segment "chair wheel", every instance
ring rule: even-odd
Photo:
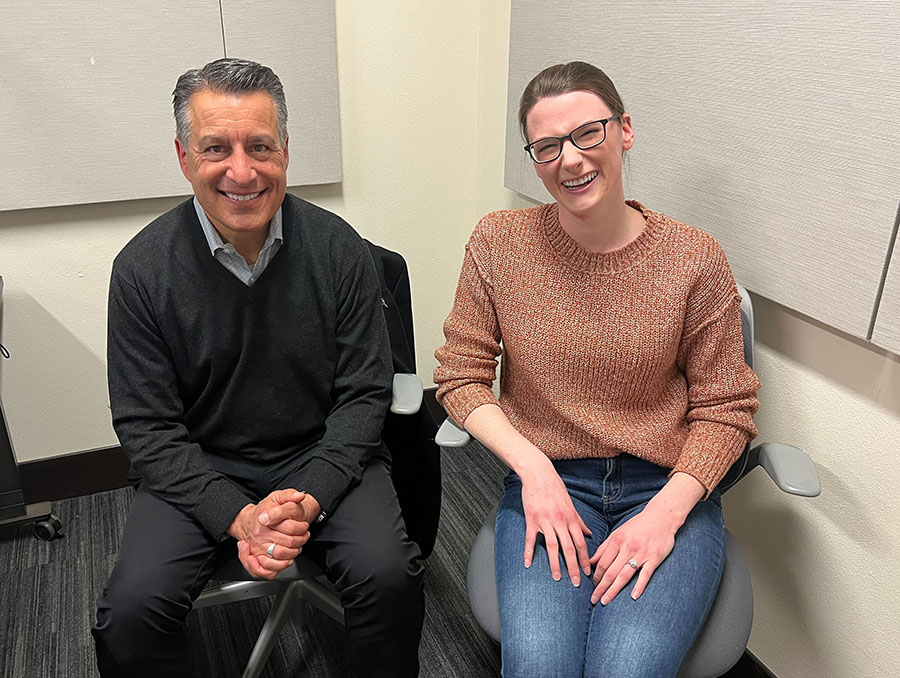
[[[61,535],[62,524],[60,519],[56,515],[51,513],[45,520],[41,520],[35,524],[33,530],[36,537],[45,541],[51,541]]]

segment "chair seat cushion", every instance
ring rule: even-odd
[[[315,578],[324,574],[321,569],[312,562],[301,555],[293,564],[277,575],[276,581],[288,581]],[[244,569],[239,559],[235,556],[226,560],[219,568],[214,571],[210,579],[216,581],[253,581],[257,579]]]
[[[719,589],[705,624],[678,673],[678,678],[714,678],[723,674],[737,662],[745,650],[752,623],[752,593],[749,570],[742,549],[731,533],[726,530],[726,560]],[[496,505],[485,519],[477,535],[470,553],[467,571],[467,590],[470,607],[477,622],[486,633],[497,642],[500,643],[500,623],[494,564],[494,529],[496,518]]]

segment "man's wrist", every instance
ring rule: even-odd
[[[322,522],[326,519],[327,515],[326,511],[322,508],[320,503],[312,495],[307,492],[305,498],[302,503],[306,505],[304,508],[310,524],[318,524]]]
[[[249,518],[252,514],[256,505],[248,502],[238,513],[227,528],[226,533],[230,536],[239,540],[244,538],[249,531],[246,526]]]

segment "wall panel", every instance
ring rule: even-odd
[[[227,56],[254,60],[271,67],[283,82],[287,98],[290,160],[288,171],[288,184],[293,186],[339,182],[341,178],[341,147],[338,97],[334,0],[306,0],[297,6],[303,10],[285,11],[296,6],[281,0],[221,0]]]
[[[872,341],[877,344],[895,353],[900,355],[900,250],[895,243],[890,264],[887,273],[882,297],[880,302],[873,333]]]
[[[711,232],[723,244],[738,278],[754,291],[858,337],[867,337],[900,194],[900,132],[895,119],[900,106],[900,53],[893,47],[900,27],[900,4],[884,2],[814,3],[807,0],[763,0],[735,5],[724,0],[700,0],[678,4],[638,0],[625,11],[616,4],[574,0],[570,11],[568,59],[584,59],[603,67],[616,83],[635,122],[636,140],[626,178],[626,194]],[[519,61],[540,61],[533,49],[511,35],[510,102],[519,94],[528,77],[517,77]],[[513,0],[513,25],[550,18],[541,1]],[[520,183],[508,169],[506,185],[540,200],[547,196],[532,178]],[[519,147],[507,149],[507,166],[522,163]]]
[[[288,97],[292,152],[288,178],[291,186],[341,181],[334,8],[333,0],[311,0],[302,3],[232,0],[217,1],[138,0],[126,3],[98,0],[35,2],[6,0],[0,30],[0,165],[5,171],[0,186],[0,210],[135,199],[188,194],[191,188],[177,168],[170,94],[180,73],[226,55],[250,58],[270,65],[283,80]],[[223,42],[223,18],[227,32]]]
[[[519,101],[524,88],[533,76],[547,66],[569,60],[571,28],[573,20],[573,0],[529,0],[522,3],[513,2],[510,20],[510,49],[507,106],[507,146],[505,170],[505,185],[542,202],[549,201],[550,197],[535,174],[532,163],[523,149],[524,143],[520,132],[517,118]]]
[[[33,2],[29,0],[4,0],[0,34],[0,162],[4,176],[0,184],[0,210],[142,198],[190,193],[190,188],[177,167],[170,93],[180,72],[223,56],[220,13],[217,0],[184,3],[177,0],[143,0],[118,4],[105,0],[82,0],[78,2]]]

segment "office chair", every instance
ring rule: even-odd
[[[750,574],[743,551],[734,536],[726,528],[726,559],[718,592],[700,634],[680,667],[678,678],[717,678],[734,666],[745,650],[752,624],[753,606]],[[720,492],[724,493],[757,466],[762,466],[780,489],[790,494],[811,497],[820,495],[820,485],[814,464],[805,452],[786,444],[767,442],[746,448],[743,454],[730,469],[719,485]],[[467,588],[470,607],[479,625],[496,642],[500,642],[500,623],[494,564],[494,532],[497,507],[496,503],[483,522],[471,549],[467,569]],[[746,363],[752,368],[754,348],[754,322],[752,305],[748,292],[738,285],[741,298],[741,319]],[[439,429],[436,441],[441,448],[458,448],[470,444],[481,445],[448,417]]]
[[[440,455],[434,440],[437,428],[427,409],[422,408],[423,384],[414,373],[415,365],[411,298],[406,264],[401,255],[367,242],[380,278],[382,304],[389,335],[395,372],[392,387],[392,401],[382,433],[382,439],[392,454],[392,476],[409,538],[418,544],[424,559],[432,552],[436,540],[441,500]],[[259,581],[245,571],[236,555],[214,572],[210,580],[220,583],[204,590],[194,603],[195,609],[275,595],[275,600],[258,636],[242,677],[256,678],[260,675],[284,625],[292,615],[304,619],[306,608],[296,603],[302,600],[343,624],[344,613],[336,594],[328,585],[324,572],[302,555],[272,581]]]

